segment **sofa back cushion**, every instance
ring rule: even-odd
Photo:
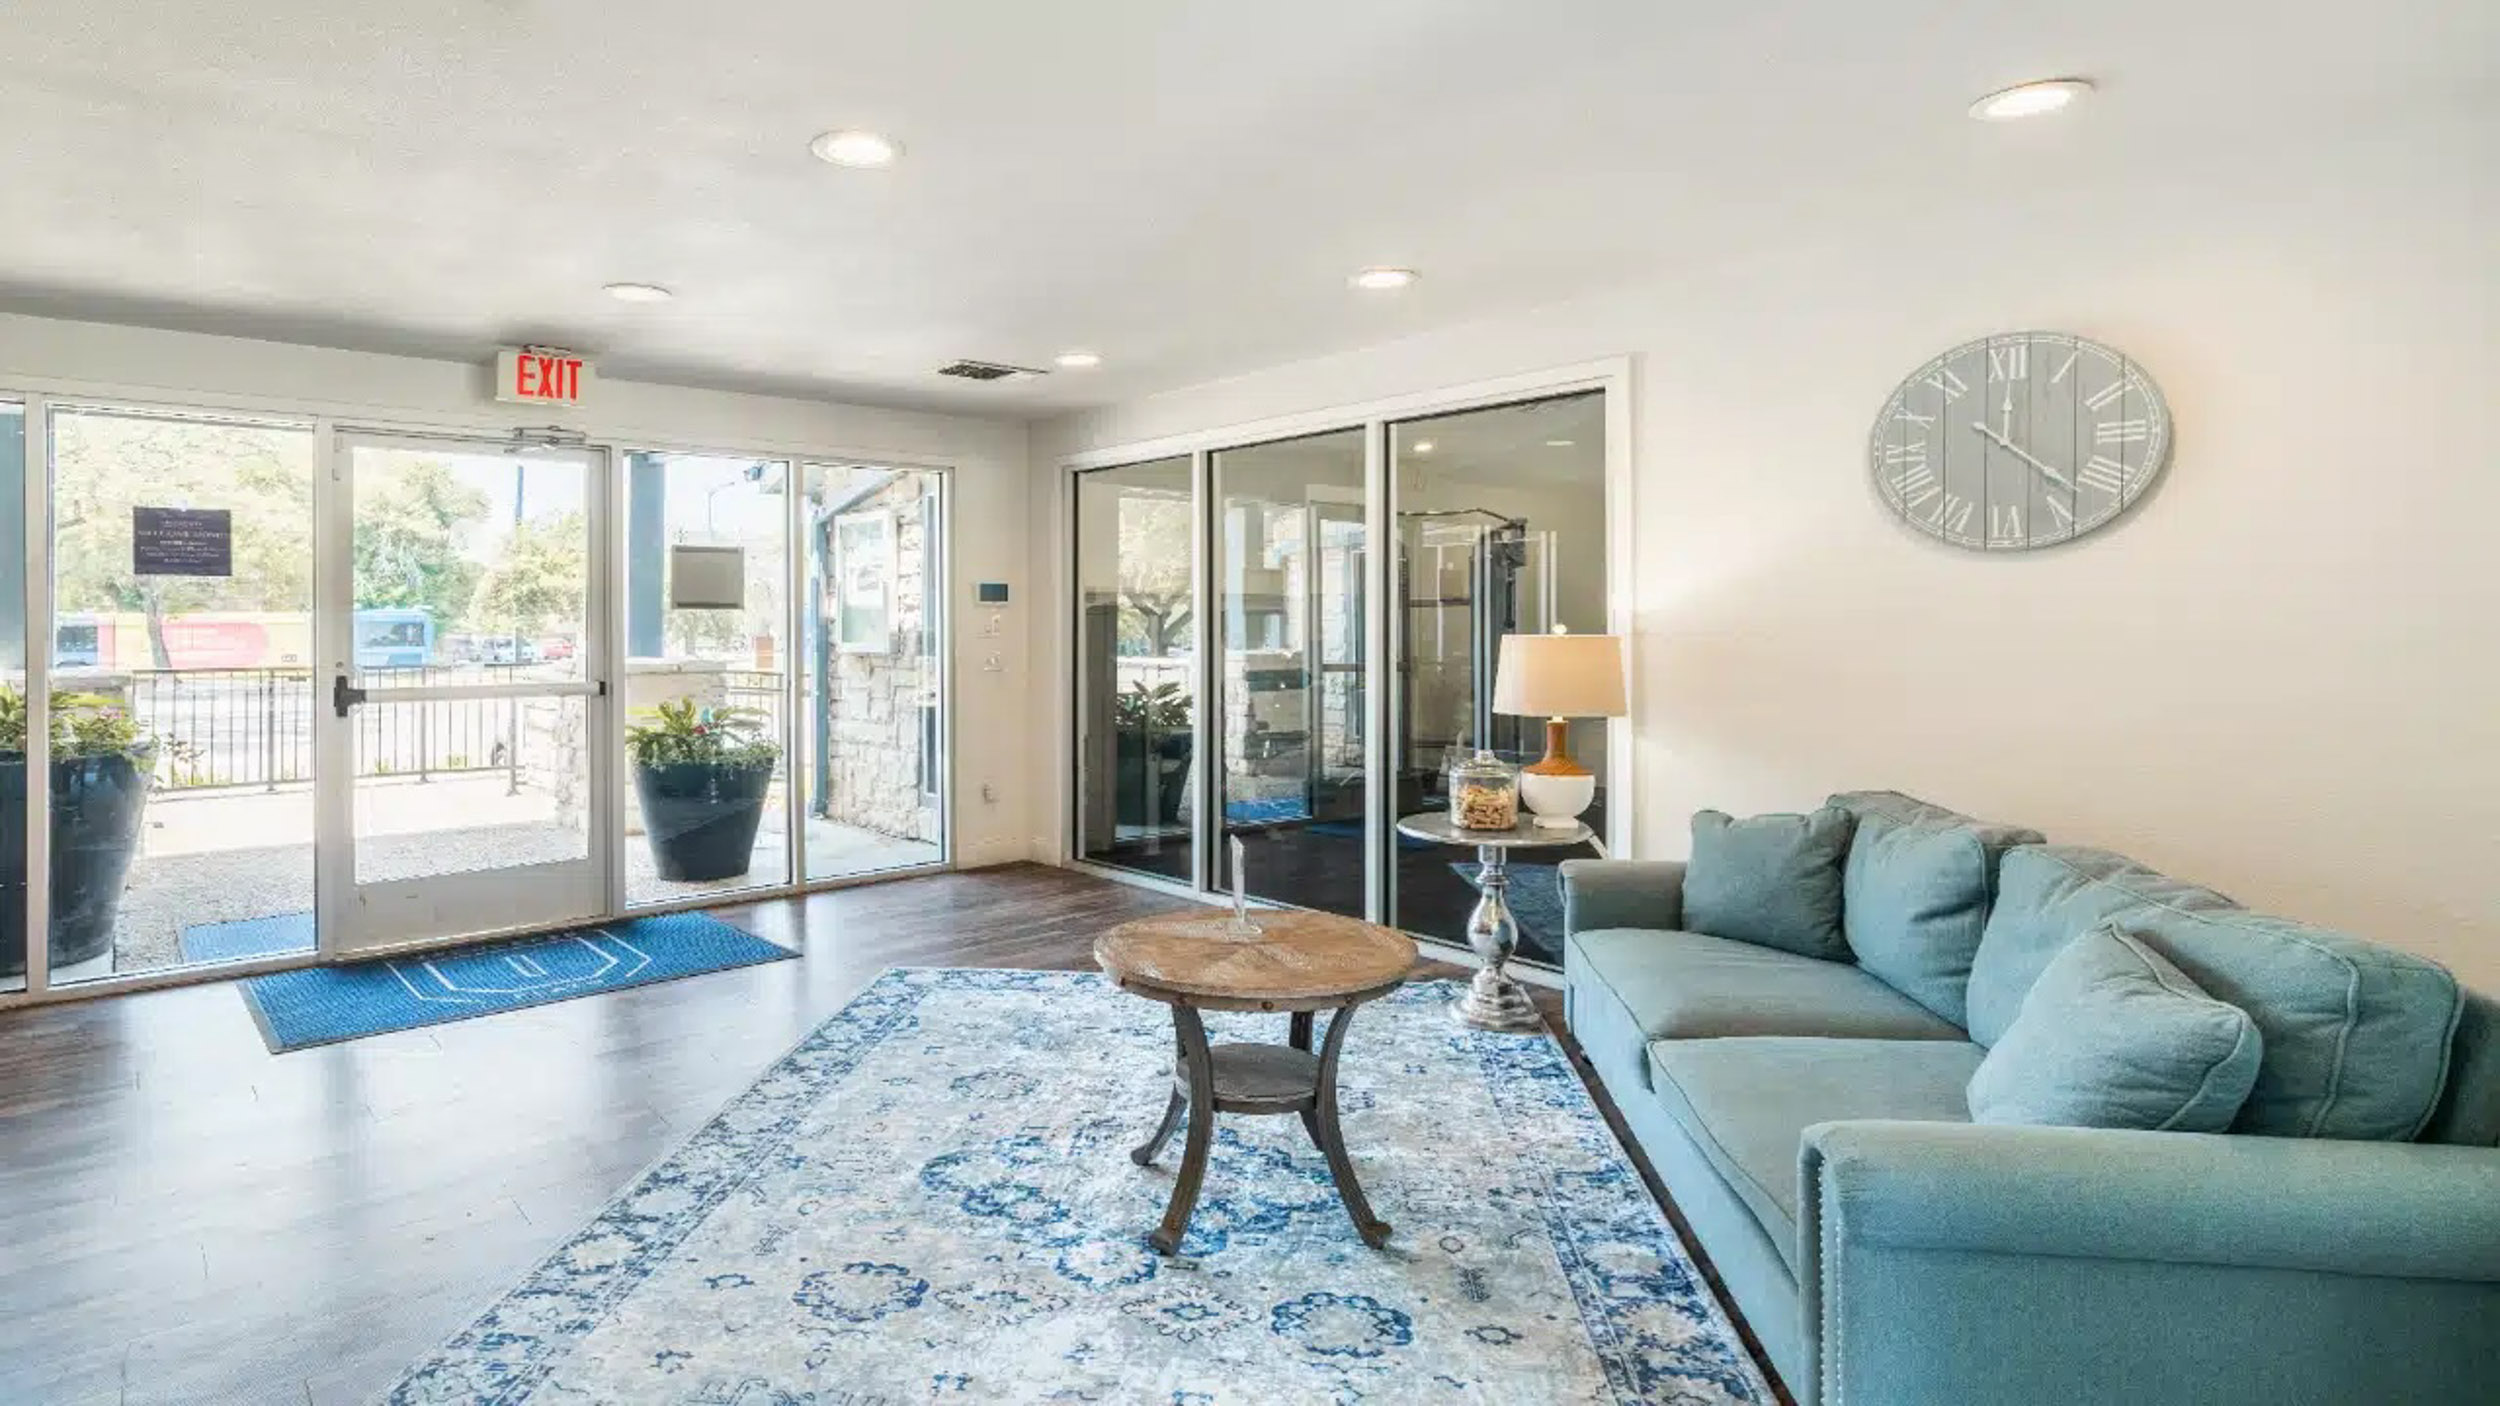
[[[1847,942],[1863,968],[1956,1026],[1967,1025],[1967,990],[1972,964],[1996,890],[1998,864],[2006,849],[2043,840],[2038,831],[1974,819],[1895,792],[1876,791],[1835,794],[1827,804],[1852,812],[1857,821],[1844,873],[1843,925]]]
[[[2031,954],[2056,947],[2113,917],[2212,996],[2248,1012],[2261,1033],[2265,1051],[2254,1088],[2232,1132],[2367,1140],[2408,1139],[2420,1133],[2439,1104],[2462,1000],[2454,978],[2436,963],[2312,925],[2248,913],[2209,890],[2171,880],[2113,854],[2056,846],[2035,846],[2010,851],[2001,870],[1999,897],[1972,971],[1973,1038],[1992,1044],[2005,1025],[1983,1025],[1983,1008],[1993,1020],[2001,994],[2039,974]]]
[[[2421,1136],[2424,1141],[2473,1146],[2500,1146],[2500,1002],[2479,992],[2465,990],[2451,1048],[2447,1080],[2437,1112]]]
[[[2009,850],[1999,868],[1997,892],[1973,963],[1968,988],[1968,1028],[1975,1043],[1992,1047],[2014,1020],[2034,980],[2069,941],[2113,918],[2130,917],[2162,905],[2199,911],[2236,909],[2231,900],[2211,890],[2171,879],[2122,856],[2082,847],[2039,845]]]
[[[2115,925],[2103,925],[2069,943],[2054,957],[2027,995],[2018,1018],[1982,1061],[1967,1087],[1974,1122],[2216,1133],[2229,1128],[2251,1092],[2261,1064],[2262,1038],[2248,1014],[2209,995],[2148,945]]]
[[[1738,821],[1718,811],[1702,810],[1692,818],[1692,848],[1684,877],[1684,921],[1690,930],[1832,960],[1847,960],[1850,955],[1842,925],[1842,874],[1854,821],[1848,812],[1828,806],[1809,815],[1771,814]]]

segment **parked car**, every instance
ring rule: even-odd
[[[560,661],[572,658],[576,651],[576,644],[571,638],[562,636],[548,636],[537,642],[539,657],[549,661]]]

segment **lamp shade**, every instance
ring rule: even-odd
[[[1507,634],[1501,641],[1492,709],[1503,714],[1542,717],[1611,717],[1625,714],[1626,702],[1621,636],[1560,634]]]

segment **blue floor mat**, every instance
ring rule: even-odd
[[[1310,812],[1308,804],[1298,796],[1263,800],[1228,802],[1225,807],[1226,821],[1237,824],[1261,824],[1282,823],[1309,818]]]
[[[241,982],[244,998],[273,1053],[529,1007],[686,976],[795,957],[797,953],[703,914],[683,913],[633,919],[478,947],[278,973]]]
[[[312,950],[315,945],[314,915],[308,911],[233,921],[194,925],[183,929],[180,938],[180,955],[185,964],[231,961]]]

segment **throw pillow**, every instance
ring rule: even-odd
[[[1850,953],[1843,929],[1843,871],[1854,823],[1848,812],[1828,806],[1809,815],[1775,814],[1736,820],[1718,811],[1699,811],[1692,820],[1692,848],[1684,880],[1684,919],[1689,930],[1832,960],[1849,960]]]
[[[1860,814],[1844,870],[1844,930],[1861,967],[1956,1026],[1967,1026],[1966,989],[1995,889],[1996,857],[2002,850],[1992,832],[1970,824],[1905,823],[1880,814]]]
[[[2051,960],[2025,997],[2018,1014],[1972,1076],[1967,1091],[1974,1122],[2202,1132],[2226,1131],[2253,1089],[2264,1048],[2257,1027],[2245,1011],[2209,996],[2165,958],[2113,923],[2072,940]]]

